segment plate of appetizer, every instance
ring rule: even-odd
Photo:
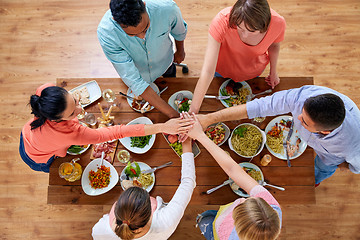
[[[227,79],[229,80],[224,81],[220,87],[219,90],[219,96],[232,96],[228,99],[224,99],[220,100],[222,104],[226,107],[230,107],[243,104],[247,102],[249,94],[251,97],[252,93],[252,92],[251,88],[248,83],[244,82],[246,81],[240,82],[236,82],[231,79]]]
[[[130,187],[135,186],[141,187],[147,191],[149,192],[153,189],[155,182],[155,174],[153,173],[143,174],[140,172],[151,169],[151,167],[145,163],[141,162],[128,162],[127,166],[123,169],[120,175],[121,182],[120,182],[123,189],[124,190]]]
[[[279,116],[270,121],[266,127],[265,132],[267,137],[266,146],[270,153],[276,157],[283,160],[287,160],[286,156],[286,152],[283,146],[283,141],[286,140],[288,134],[290,129],[291,124],[293,117],[286,115],[282,115],[284,116]],[[307,146],[306,142],[302,140],[295,126],[293,128],[293,132],[289,140],[288,145],[288,151],[290,160],[294,159],[300,156],[305,150]]]
[[[246,158],[252,158],[258,155],[262,150],[265,144],[266,140],[266,136],[264,132],[258,127],[253,124],[248,123],[244,123],[237,126],[232,132],[228,142],[230,149],[240,156]]]
[[[183,152],[182,149],[182,145],[178,140],[178,135],[166,134],[163,133],[163,135],[165,139],[168,143],[169,145],[178,156],[180,159]],[[195,141],[192,141],[192,151],[194,155],[194,159],[195,158],[199,155],[201,151],[198,145],[197,145]]]
[[[78,98],[80,103],[82,107],[85,107],[89,105],[97,100],[101,97],[101,90],[98,84],[95,80],[91,81],[83,84],[68,91],[74,95],[74,97]]]
[[[248,162],[241,162],[239,164],[247,174],[253,178],[254,180],[263,182],[264,181],[264,177],[262,172],[260,168],[256,165]],[[249,195],[234,182],[230,184],[230,188],[238,195],[242,197],[249,197]]]
[[[220,146],[229,138],[230,134],[230,130],[228,126],[221,122],[219,123],[215,123],[211,125],[206,128],[205,133],[213,142],[219,146]]]
[[[124,147],[130,151],[134,153],[141,154],[145,153],[150,150],[154,143],[156,138],[156,134],[151,135],[138,137],[128,137],[120,139],[119,140]],[[149,118],[145,117],[140,117],[133,120],[126,125],[141,124],[153,124],[152,122]]]
[[[141,96],[137,96],[132,92],[130,88],[128,88],[127,93],[127,95],[134,99],[134,100],[127,98],[127,101],[130,106],[134,111],[141,112],[142,107],[145,105],[146,101]],[[159,89],[156,84],[152,83],[150,83],[150,87],[158,94],[160,93]],[[145,111],[146,112],[150,111],[154,109],[154,107],[149,104],[146,108]]]
[[[192,101],[193,95],[193,93],[189,91],[185,90],[180,91],[176,92],[168,98],[168,104],[177,111],[181,113],[182,112],[188,112],[189,109]]]
[[[105,154],[104,159],[110,162],[111,163],[113,162],[114,156],[118,142],[116,138],[115,141],[103,142],[104,143],[93,144],[92,152],[90,158],[91,159],[93,159],[100,158],[103,151]]]
[[[83,172],[81,180],[82,189],[87,195],[94,196],[100,195],[105,193],[112,189],[117,183],[119,179],[119,176],[115,168],[109,162],[105,160],[101,161],[101,157],[93,160],[88,164]],[[101,162],[103,163],[101,166]]]
[[[91,145],[92,144],[88,144],[86,145],[71,145],[67,150],[67,154],[74,155],[79,155],[85,152]]]

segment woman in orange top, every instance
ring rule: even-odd
[[[53,86],[50,84],[45,84],[37,89],[36,94],[31,96],[30,103],[32,109],[32,113],[36,116],[24,125],[20,138],[20,144],[19,151],[23,161],[27,164],[34,170],[38,171],[49,172],[49,168],[51,164],[57,156],[62,157],[66,155],[68,147],[72,145],[81,145],[104,142],[116,139],[133,136],[142,136],[154,134],[161,132],[172,134],[184,133],[192,126],[192,122],[184,119],[172,119],[164,123],[148,125],[141,124],[133,125],[118,125],[105,128],[93,129],[81,125],[76,117],[82,110],[78,100],[71,93],[60,87]]]
[[[237,82],[248,80],[257,77],[262,73],[270,61],[270,73],[265,80],[273,89],[278,84],[280,80],[277,74],[276,68],[280,47],[280,42],[284,39],[285,27],[285,19],[271,9],[266,0],[238,0],[233,7],[226,8],[219,12],[212,22],[209,29],[208,42],[203,67],[197,84],[194,93],[194,97],[190,108],[190,112],[198,113],[205,94],[213,78],[216,69],[216,76],[221,76],[225,78],[230,78]]]

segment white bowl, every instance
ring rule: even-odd
[[[229,138],[230,134],[230,130],[228,126],[221,122],[220,123],[224,128],[225,130],[225,136],[223,140],[223,141],[216,145],[220,146]],[[206,129],[211,126],[214,126],[218,124],[219,123],[214,123],[214,124],[209,125]]]
[[[112,164],[105,160],[103,160],[103,165],[106,167],[110,167],[110,182],[108,186],[104,188],[96,189],[92,188],[90,184],[89,176],[89,172],[92,170],[96,172],[99,166],[100,168],[101,164],[101,160],[102,159],[98,158],[93,160],[88,164],[83,172],[81,180],[82,189],[87,195],[94,196],[100,195],[107,192],[113,188],[117,183],[119,179],[119,176],[116,170],[113,166]]]
[[[141,162],[136,162],[138,163],[141,170],[141,172],[147,170],[151,169],[151,167],[145,163]],[[150,175],[152,176],[154,181],[153,181],[152,185],[151,185],[146,188],[142,188],[149,192],[152,190],[155,184],[155,174],[153,173]],[[128,166],[125,166],[122,171],[120,175],[120,177],[123,176],[125,176],[125,168]],[[124,185],[123,187],[122,181],[120,181],[122,189],[125,190]],[[133,163],[130,164],[134,167],[135,167],[135,164]],[[129,179],[132,180],[132,178]]]
[[[248,123],[244,123],[239,125],[232,131],[230,138],[229,136],[228,142],[230,149],[240,156],[246,158],[252,158],[258,155],[263,149],[266,142],[266,134],[260,128],[253,124]],[[242,155],[235,151],[232,145],[231,140],[235,130],[240,127],[243,126],[247,126],[245,125],[250,126],[248,125],[253,126],[260,131],[260,132],[262,136],[262,142],[260,147],[256,154],[252,156],[246,156]]]
[[[229,80],[224,81],[220,87],[219,90],[219,96],[223,96],[225,95],[221,94],[221,89],[225,88],[232,79],[227,79]],[[249,95],[252,95],[252,90],[249,84],[244,81],[243,82],[239,82],[243,85],[243,88],[247,88],[249,91]],[[224,100],[220,100],[222,104],[226,107],[230,107]]]
[[[178,111],[177,105],[175,104],[176,96],[180,93],[182,93],[184,98],[186,97],[187,98],[192,100],[193,98],[193,93],[190,91],[186,90],[182,90],[182,91],[175,92],[173,95],[172,94],[168,100],[168,104],[177,111]]]
[[[160,92],[159,89],[156,84],[152,83],[150,83],[150,87],[158,94]],[[132,104],[133,100],[132,100],[128,98],[127,97],[127,101],[130,106],[134,111],[141,112],[141,110],[136,109],[132,107]],[[131,97],[135,97],[134,93],[132,92],[130,88],[128,88],[127,93],[127,95]],[[151,106],[150,110],[144,112],[148,112],[154,109],[154,108],[155,107]]]
[[[141,154],[145,153],[150,150],[154,143],[155,142],[156,134],[153,134],[149,142],[144,148],[132,147],[131,146],[131,138],[129,137],[119,139],[119,140],[124,147],[130,151],[134,153]],[[149,118],[145,117],[139,117],[129,122],[127,125],[140,124],[153,124],[153,123]]]

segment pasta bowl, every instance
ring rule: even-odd
[[[265,132],[255,125],[250,123],[244,123],[239,125],[232,131],[231,135],[228,140],[228,142],[230,149],[240,156],[246,158],[252,158],[258,155],[263,149],[266,142],[266,136]]]

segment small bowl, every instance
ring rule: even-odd
[[[193,93],[190,91],[186,90],[182,90],[182,91],[175,92],[173,95],[172,94],[168,100],[168,104],[177,111],[178,111],[178,109],[175,103],[176,97],[177,95],[181,93],[181,95],[182,93],[184,98],[187,98],[191,100],[193,99]]]
[[[230,131],[229,127],[223,123],[221,122],[219,123],[215,123],[208,126],[207,128],[211,126],[216,126],[217,124],[221,124],[225,130],[225,136],[223,140],[218,144],[216,145],[221,146],[229,137],[231,132]]]
[[[244,123],[239,125],[232,131],[230,138],[229,136],[228,142],[230,149],[240,156],[244,158],[252,158],[258,155],[263,149],[266,142],[266,136],[265,132],[260,129],[260,128],[253,124],[248,123]],[[242,155],[235,151],[234,147],[232,145],[231,140],[233,136],[234,132],[237,128],[241,127],[242,126],[252,126],[256,128],[261,133],[262,137],[262,142],[259,149],[258,150],[255,155],[250,156],[246,156]]]

